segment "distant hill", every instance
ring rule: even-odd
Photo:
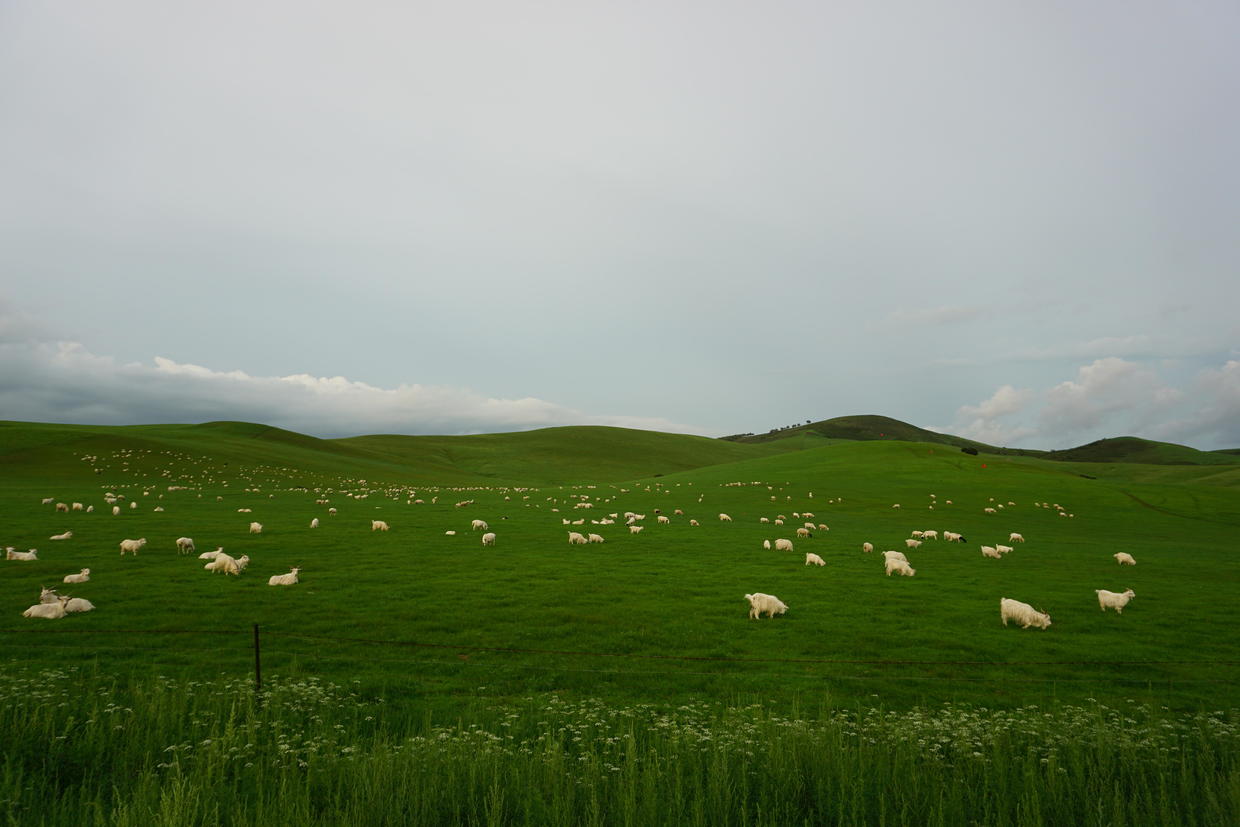
[[[893,418],[876,415],[857,415],[839,417],[759,434],[742,434],[722,438],[731,441],[754,444],[768,443],[793,437],[810,435],[831,439],[856,440],[895,440],[941,444],[962,448],[968,447],[984,453],[1027,456],[1042,456],[1045,452],[1034,450],[998,447],[948,434],[927,430]]]
[[[1180,444],[1153,441],[1130,436],[1103,439],[1068,450],[1046,452],[1042,457],[1046,459],[1073,462],[1109,462],[1140,463],[1158,465],[1232,465],[1240,463],[1240,450],[1229,450],[1205,452]]]

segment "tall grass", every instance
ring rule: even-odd
[[[397,707],[345,685],[311,679],[275,682],[256,698],[249,681],[235,678],[120,680],[90,669],[31,670],[9,667],[0,679],[0,809],[9,824],[439,824],[710,824],[1225,824],[1240,811],[1240,715],[1236,710],[1186,714],[1128,702],[1005,709],[953,704],[901,711],[826,707],[780,715],[761,703],[614,704],[547,693],[502,706],[468,700],[453,718],[431,716],[414,703]]]

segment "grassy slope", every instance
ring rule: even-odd
[[[930,431],[893,418],[875,415],[856,415],[828,419],[779,431],[736,437],[734,441],[750,444],[764,444],[777,443],[788,438],[809,435],[836,440],[890,440],[933,443],[953,446],[959,448],[967,447],[990,453],[1036,456],[1044,452],[1031,450],[1000,448],[949,434]]]
[[[0,563],[0,655],[36,663],[95,657],[109,669],[248,669],[248,623],[262,623],[269,671],[303,670],[433,699],[557,689],[630,698],[755,692],[903,702],[952,698],[1002,704],[1145,690],[1176,706],[1236,702],[1234,667],[1182,665],[1132,667],[1016,666],[1027,662],[1240,660],[1235,634],[1237,569],[1230,549],[1240,522],[1240,480],[1229,468],[1057,463],[1022,457],[969,456],[941,445],[899,442],[839,443],[803,434],[804,450],[754,457],[752,447],[635,432],[556,429],[501,439],[472,438],[456,453],[452,442],[379,437],[323,441],[237,424],[109,429],[9,425],[0,430],[0,544],[41,548],[38,563]],[[355,480],[427,479],[439,468],[455,468],[454,486],[486,474],[520,476],[525,456],[530,476],[598,481],[588,488],[542,483],[538,491],[416,489],[363,485]],[[99,604],[97,612],[42,624],[18,616],[45,585],[87,565],[94,579],[69,591]],[[917,578],[885,578],[876,556],[859,553],[862,541],[899,549],[912,528],[963,531],[969,544],[932,543],[910,554]],[[561,519],[628,509],[649,514],[642,535],[604,526],[605,546],[569,547]],[[180,535],[254,557],[252,569],[239,579],[210,575],[171,549]],[[762,551],[761,540],[793,534],[758,520],[807,509],[831,529],[799,544],[796,556]],[[1045,606],[1056,622],[1048,633],[1001,628],[995,604],[1002,595]],[[605,479],[624,470],[615,458],[635,441],[665,457],[630,456],[650,474],[709,459],[718,463],[625,485]],[[751,590],[777,594],[793,608],[777,621],[748,622],[741,595]],[[1092,589],[1131,587],[1140,595],[1123,616],[1099,613]],[[1011,530],[1030,540],[1002,561],[982,560],[976,546],[1003,541]],[[194,629],[200,634],[148,639],[91,633],[92,629]],[[57,514],[38,502],[43,495],[95,504],[96,513]],[[495,550],[483,552],[468,524],[475,516],[488,520],[501,539]],[[616,653],[630,658],[490,652],[491,646]],[[266,576],[303,564],[304,583],[292,589],[269,589]],[[141,505],[112,518],[100,499],[108,488],[128,495]],[[1008,666],[796,662],[803,661],[994,661]],[[138,559],[116,555],[119,539],[144,536],[151,542]],[[666,654],[728,659],[781,658],[781,664],[662,660]],[[1133,553],[1140,565],[1119,570],[1109,555],[1119,549]],[[751,457],[722,464],[702,443]],[[669,526],[654,525],[655,509],[686,511]],[[297,635],[346,637],[378,641],[370,645],[318,641]],[[827,558],[825,570],[803,566],[805,549]],[[389,534],[371,534],[368,521],[379,516],[393,524]],[[331,518],[314,500],[326,496],[341,513]],[[571,508],[581,494],[598,501],[593,510]],[[250,518],[268,526],[260,537],[245,533]],[[404,452],[385,462],[375,452],[385,445]],[[986,516],[991,499],[1018,504]],[[68,528],[76,535],[61,544],[45,538]],[[1060,502],[1073,518],[1032,503]],[[391,641],[431,642],[435,647],[394,646]]]
[[[1184,445],[1147,440],[1135,437],[1118,437],[1101,440],[1068,450],[1049,452],[1044,458],[1074,462],[1119,462],[1164,465],[1223,465],[1240,466],[1240,457],[1224,452],[1203,452]]]

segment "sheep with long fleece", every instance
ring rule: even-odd
[[[1133,589],[1128,589],[1122,593],[1116,593],[1106,590],[1095,590],[1097,595],[1101,611],[1105,612],[1109,608],[1113,608],[1117,614],[1122,614],[1123,609],[1135,595]]]
[[[578,532],[573,531],[568,533],[568,540],[569,544],[587,544],[588,540],[586,536]]]
[[[804,528],[796,528],[796,536],[799,538],[810,538],[812,535],[808,529]]]
[[[1000,602],[1002,624],[1006,627],[1009,620],[1013,620],[1023,629],[1027,629],[1033,626],[1044,630],[1051,625],[1051,619],[1048,613],[1041,612],[1035,609],[1031,605],[1015,600],[1004,597]]]
[[[981,554],[986,557],[997,559],[1001,559],[1002,556],[997,549],[991,546],[981,545]]]
[[[914,576],[916,572],[909,564],[906,560],[890,559],[886,559],[884,567],[886,576],[890,576],[893,572],[905,576]]]
[[[922,541],[917,539],[906,539],[905,542],[907,548],[914,549],[919,547],[922,543]]]
[[[885,561],[890,560],[897,560],[907,563],[908,561],[903,552],[890,550],[882,552],[882,554]]]
[[[495,546],[496,534],[493,532],[489,532],[482,535],[481,542],[483,546]]]
[[[1011,532],[1009,538],[1009,542],[1026,542],[1022,534],[1014,532]]]
[[[188,537],[181,537],[176,539],[176,546],[179,554],[192,554],[196,551],[193,539]]]
[[[1126,552],[1119,552],[1112,555],[1120,565],[1135,565],[1135,560],[1132,555]]]
[[[274,575],[269,578],[268,586],[287,586],[299,583],[298,575],[300,570],[300,567],[293,567],[289,573],[281,575]]]
[[[865,553],[870,553],[874,551],[874,547],[872,543],[868,542],[863,542],[862,547],[862,551]]]
[[[814,553],[806,553],[805,565],[810,565],[825,566],[825,561],[818,555]]]
[[[6,549],[6,560],[11,560],[34,561],[38,559],[37,554],[37,549],[31,549],[26,552],[17,551],[15,548],[10,547]]]
[[[750,603],[749,619],[759,619],[764,612],[772,620],[775,614],[784,614],[789,607],[776,597],[772,595],[762,593],[744,594],[744,598]]]
[[[48,539],[55,541],[71,539],[74,533],[70,530],[57,535],[53,535]]]
[[[794,551],[793,542],[789,539],[781,538],[775,540],[775,545],[774,543],[775,550],[782,551]]]
[[[132,539],[126,539],[120,542],[119,546],[120,550],[121,557],[127,552],[131,553],[136,557],[138,552],[147,542],[146,538],[141,538],[136,540]]]
[[[90,578],[90,568],[82,568],[80,573],[67,575],[63,578],[63,582],[72,584],[88,582]]]
[[[388,523],[382,520],[372,520],[371,531],[381,531],[386,532],[390,530],[390,527]]]
[[[240,571],[237,560],[225,553],[221,551],[215,558],[204,566],[204,569],[211,572],[238,575]]]
[[[474,519],[471,524],[471,530],[478,530],[487,531],[489,527],[486,521],[479,519]]]

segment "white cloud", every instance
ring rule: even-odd
[[[9,341],[0,344],[0,407],[9,418],[94,424],[124,424],[163,422],[197,422],[221,419],[256,421],[318,436],[334,436],[370,433],[481,433],[566,425],[602,425],[699,434],[706,430],[656,417],[590,414],[537,398],[493,398],[466,388],[404,384],[394,388],[381,388],[341,376],[320,377],[304,374],[274,377],[253,376],[241,370],[221,371],[156,356],[152,364],[118,364],[112,358],[94,354],[76,342]]]
[[[1021,413],[1036,396],[1032,389],[1018,389],[1010,385],[1003,385],[989,398],[976,405],[965,405],[958,409],[955,426],[944,430],[973,440],[1001,446],[1014,443],[1032,434],[1032,429],[1018,425],[1014,426],[1003,423],[999,419]]]

